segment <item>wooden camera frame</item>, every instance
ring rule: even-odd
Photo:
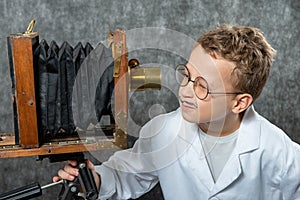
[[[68,153],[102,150],[113,149],[123,149],[127,147],[127,135],[126,130],[120,128],[116,122],[113,128],[112,137],[101,138],[93,137],[73,137],[56,140],[44,143],[39,136],[38,117],[36,97],[36,92],[34,74],[34,50],[39,43],[39,37],[38,33],[29,33],[25,34],[17,34],[8,36],[8,51],[10,59],[12,86],[12,91],[14,118],[15,133],[8,133],[0,134],[0,158],[5,158],[31,156],[45,156]],[[115,84],[114,93],[114,114],[116,118],[122,118],[122,121],[127,121],[128,109],[128,102],[129,80],[127,76],[128,68],[128,59],[126,45],[126,34],[124,30],[116,30],[110,35],[113,42],[112,47],[114,58],[114,80]]]

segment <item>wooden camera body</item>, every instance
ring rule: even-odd
[[[138,60],[134,59],[128,62],[128,56],[126,44],[126,31],[119,29],[109,34],[108,43],[113,60],[113,101],[113,123],[100,127],[102,133],[105,132],[105,137],[94,134],[79,134],[66,134],[62,137],[46,139],[41,130],[39,103],[39,82],[36,77],[37,75],[37,60],[35,52],[40,43],[38,33],[32,32],[34,21],[29,24],[27,31],[23,34],[13,34],[7,37],[7,42],[11,81],[15,132],[0,134],[0,158],[35,156],[45,157],[62,154],[70,154],[79,152],[114,149],[123,149],[127,148],[127,134],[128,108],[129,91],[141,91],[148,88],[157,89],[161,89],[161,76],[159,68],[140,68]]]
[[[8,48],[12,85],[12,95],[14,118],[15,133],[6,133],[1,135],[0,146],[0,158],[31,156],[44,156],[69,153],[119,148],[123,149],[127,147],[127,135],[124,127],[120,128],[117,123],[105,128],[107,133],[107,137],[87,136],[74,136],[52,139],[45,141],[39,133],[40,129],[39,124],[39,115],[37,103],[37,95],[35,79],[35,61],[34,52],[39,42],[39,33],[28,33],[26,34],[17,34],[11,35],[7,38],[8,42]],[[114,100],[114,116],[123,121],[127,121],[128,107],[128,94],[129,88],[128,67],[128,59],[126,47],[126,34],[124,30],[117,30],[111,34],[112,46],[111,46],[114,56],[114,72],[113,76],[115,85],[114,90],[115,99]]]

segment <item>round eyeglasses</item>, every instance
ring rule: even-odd
[[[241,92],[213,92],[209,91],[209,87],[207,82],[203,77],[199,76],[194,79],[196,80],[191,80],[190,72],[189,71],[185,64],[179,64],[176,68],[176,79],[182,88],[183,87],[187,86],[189,82],[192,82],[193,84],[193,88],[196,96],[201,100],[203,100],[207,98],[208,94],[226,94],[224,95],[231,94],[244,94]]]

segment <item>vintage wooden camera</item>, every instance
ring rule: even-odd
[[[140,68],[138,60],[134,59],[128,62],[128,55],[126,45],[126,34],[124,30],[119,29],[109,34],[107,47],[102,44],[94,49],[90,44],[83,47],[80,42],[73,48],[65,41],[60,48],[54,41],[49,46],[45,40],[39,41],[39,34],[33,31],[34,21],[31,21],[26,31],[22,34],[12,34],[7,39],[10,69],[15,133],[0,133],[0,158],[31,156],[36,156],[40,159],[47,157],[52,162],[67,160],[78,160],[79,176],[73,182],[61,181],[63,187],[59,195],[60,200],[82,199],[78,194],[81,185],[86,199],[97,199],[98,193],[91,171],[86,167],[85,158],[83,152],[101,150],[127,148],[128,91],[143,90],[147,88],[161,89],[160,68]],[[54,183],[41,187],[38,182],[0,195],[0,199],[9,199],[32,198],[42,195],[42,189],[55,185]],[[109,115],[111,123],[103,125],[90,127],[89,113],[96,113],[96,121],[100,121],[103,115]],[[78,121],[84,123],[74,123]]]
[[[0,158],[30,156],[34,156],[47,157],[53,155],[89,151],[120,148],[127,148],[127,138],[126,125],[128,113],[128,92],[131,90],[142,90],[149,88],[160,89],[161,76],[159,68],[143,68],[139,66],[138,60],[134,59],[128,62],[128,55],[126,45],[126,31],[119,29],[109,34],[107,47],[102,48],[106,51],[111,51],[111,77],[108,77],[113,83],[111,92],[114,96],[112,108],[111,123],[107,125],[101,125],[98,129],[104,133],[105,137],[97,135],[96,127],[92,130],[86,128],[77,127],[73,120],[76,114],[72,113],[65,113],[71,110],[69,98],[70,98],[77,74],[78,68],[84,61],[80,55],[75,58],[68,57],[66,49],[71,48],[74,56],[75,47],[67,47],[62,51],[63,45],[59,48],[53,44],[49,45],[43,40],[39,42],[39,34],[33,31],[34,20],[33,20],[24,34],[12,34],[7,38],[10,69],[11,73],[15,132],[14,134],[5,133],[1,134],[0,149]],[[46,63],[47,66],[41,69],[43,65],[42,52],[36,53],[41,46],[48,51],[48,58],[50,50],[59,54],[58,58],[51,63]],[[49,117],[54,116],[56,112],[61,112],[60,117],[69,123],[65,124],[58,120],[51,123]],[[53,112],[53,108],[44,111],[41,102],[45,108],[49,104],[59,104]],[[91,52],[92,46],[89,50],[85,47],[77,51],[85,51],[85,57]],[[52,94],[48,96],[53,100],[44,101],[45,95],[49,89]],[[86,112],[81,108],[85,106],[78,106],[80,109],[75,112],[80,116]],[[53,97],[60,94],[66,95],[64,101],[62,95],[58,100]],[[71,62],[72,70],[67,69],[66,62]],[[56,76],[55,80],[59,85],[54,84],[49,80]],[[59,86],[60,92],[52,91]],[[48,85],[43,85],[44,81],[48,81]],[[71,85],[68,76],[72,78]],[[96,78],[90,77],[88,73],[86,78]],[[82,94],[76,94],[79,96],[85,96]],[[100,115],[99,119],[103,113],[99,111]],[[99,101],[101,105],[101,98]]]

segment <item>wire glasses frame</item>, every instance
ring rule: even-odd
[[[190,82],[194,83],[193,84],[193,88],[196,96],[201,100],[203,100],[207,98],[208,94],[244,94],[241,92],[213,92],[209,91],[209,87],[207,82],[203,77],[199,76],[194,79],[196,80],[192,80],[188,68],[183,64],[179,64],[176,68],[175,73],[176,71],[176,79],[178,83],[179,83],[181,87],[185,87]]]

